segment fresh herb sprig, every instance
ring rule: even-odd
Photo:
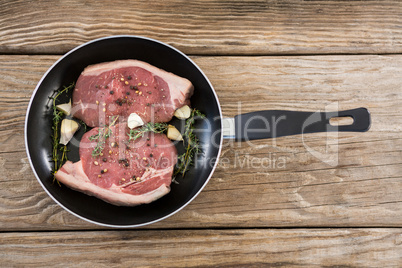
[[[166,123],[152,123],[150,122],[146,124],[139,128],[131,129],[128,135],[129,135],[129,141],[134,141],[139,138],[145,136],[143,135],[147,132],[161,133],[165,133],[166,132],[168,128],[168,124]]]
[[[54,93],[57,94],[53,97],[51,97],[52,101],[53,118],[52,131],[53,129],[52,140],[52,160],[54,163],[52,174],[54,175],[67,160],[67,146],[59,143],[60,141],[60,134],[61,122],[63,118],[64,114],[63,112],[57,109],[58,99],[61,95],[66,94],[74,88],[74,82],[68,86],[62,88]],[[55,176],[54,179],[55,181]]]
[[[111,126],[115,125],[116,122],[118,118],[118,116],[114,116],[111,121],[112,121],[109,125],[98,129],[98,133],[91,136],[89,138],[90,141],[97,141],[97,145],[95,147],[92,152],[92,156],[94,157],[99,156],[102,152],[104,148],[106,141],[112,134]]]
[[[183,177],[190,167],[190,166],[194,164],[194,160],[195,156],[202,152],[197,136],[193,133],[195,120],[205,118],[205,115],[198,110],[197,109],[193,109],[190,116],[186,121],[183,136],[183,141],[185,148],[185,152],[178,156],[178,162],[177,162],[173,176],[174,182],[177,175],[182,175]]]

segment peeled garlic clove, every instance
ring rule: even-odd
[[[72,108],[71,102],[71,98],[69,102],[70,103],[67,103],[56,105],[56,108],[61,111],[67,115],[70,115],[71,111],[71,106]]]
[[[144,123],[140,116],[137,116],[139,115],[135,113],[131,113],[127,120],[128,126],[131,129],[144,125]]]
[[[167,133],[167,137],[172,140],[181,141],[183,140],[183,138],[181,134],[177,128],[171,125],[168,125]]]
[[[184,106],[180,108],[175,111],[174,116],[175,116],[180,119],[186,119],[190,117],[191,113],[191,109],[188,105],[184,105]]]
[[[70,119],[63,119],[61,125],[61,131],[60,144],[67,145],[67,144],[71,139],[75,133],[78,129],[79,128],[79,124],[75,121]]]

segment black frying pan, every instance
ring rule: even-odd
[[[87,221],[105,226],[116,227],[134,227],[149,224],[163,219],[179,211],[195,198],[205,186],[209,180],[217,164],[223,138],[222,125],[222,115],[218,99],[212,85],[198,66],[184,54],[170,46],[152,39],[134,36],[112,36],[91,41],[72,50],[58,60],[44,75],[36,87],[28,107],[25,128],[25,140],[28,157],[35,175],[44,189],[58,204],[71,213]],[[49,99],[57,89],[75,82],[83,69],[89,65],[118,59],[138,59],[188,79],[194,84],[195,92],[191,99],[192,107],[199,109],[206,115],[206,119],[197,121],[197,133],[204,153],[197,158],[197,165],[193,166],[183,179],[178,178],[180,184],[172,184],[171,192],[160,199],[149,204],[132,207],[121,207],[112,205],[98,199],[70,189],[53,182],[51,156],[52,149],[51,136],[52,112]],[[305,133],[328,131],[367,131],[370,125],[370,117],[366,109],[361,108],[337,113],[312,113],[281,111],[265,111],[241,115],[227,121],[234,128],[225,132],[225,136],[241,140],[266,138]],[[328,122],[330,118],[336,116],[350,116],[354,118],[354,122],[351,126],[331,127]],[[70,145],[69,159],[79,161],[78,148]],[[274,117],[278,118],[284,115],[287,118],[274,126],[269,121]],[[307,126],[302,123],[313,117],[314,121]],[[76,135],[83,135],[82,131]],[[254,131],[257,129],[265,131]]]

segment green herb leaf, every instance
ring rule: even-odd
[[[53,148],[52,153],[52,160],[54,163],[52,174],[54,175],[67,160],[67,146],[60,144],[60,134],[61,122],[64,116],[63,112],[62,112],[57,109],[58,99],[61,95],[67,94],[68,92],[74,88],[74,82],[68,86],[55,92],[55,96],[51,97],[52,101],[53,119],[52,128],[53,132],[52,137],[52,144]],[[54,179],[55,181],[55,176]]]
[[[185,128],[183,136],[183,141],[186,151],[182,155],[178,156],[178,162],[177,162],[173,176],[173,180],[174,182],[177,175],[182,175],[183,177],[190,167],[190,166],[194,164],[194,159],[198,154],[202,152],[198,139],[194,133],[193,134],[195,120],[205,118],[205,115],[198,110],[197,109],[193,109],[189,118],[186,119]]]
[[[131,129],[128,135],[129,137],[129,141],[134,141],[139,138],[145,136],[143,135],[147,132],[161,133],[165,133],[167,131],[168,125],[167,123],[152,123],[150,122],[146,124],[139,128]]]
[[[98,129],[98,134],[95,134],[89,137],[89,140],[92,141],[97,141],[97,145],[95,147],[92,152],[92,156],[94,157],[99,156],[102,152],[104,148],[106,140],[107,139],[112,135],[112,130],[109,128],[114,125],[115,125],[117,120],[119,116],[114,116],[113,118],[112,116],[112,121],[109,125]]]

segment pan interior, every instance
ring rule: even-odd
[[[219,153],[221,141],[221,114],[219,104],[211,84],[199,68],[187,57],[176,49],[154,40],[145,38],[130,36],[120,36],[100,39],[86,44],[68,53],[52,66],[42,79],[32,97],[27,116],[25,134],[27,150],[35,174],[44,188],[53,199],[70,212],[84,219],[98,224],[112,226],[139,226],[159,220],[179,210],[197,195],[205,185],[214,169],[214,165]],[[203,152],[184,178],[178,177],[179,184],[172,183],[171,192],[160,199],[149,204],[132,207],[120,207],[109,204],[103,201],[54,183],[51,173],[51,153],[52,149],[51,138],[52,110],[49,99],[55,90],[75,82],[85,67],[91,64],[123,59],[138,59],[149,63],[157,67],[189,79],[196,89],[191,99],[192,107],[196,108],[206,115],[206,119],[197,121],[196,130]],[[75,161],[79,160],[78,147],[70,146],[69,159]]]

